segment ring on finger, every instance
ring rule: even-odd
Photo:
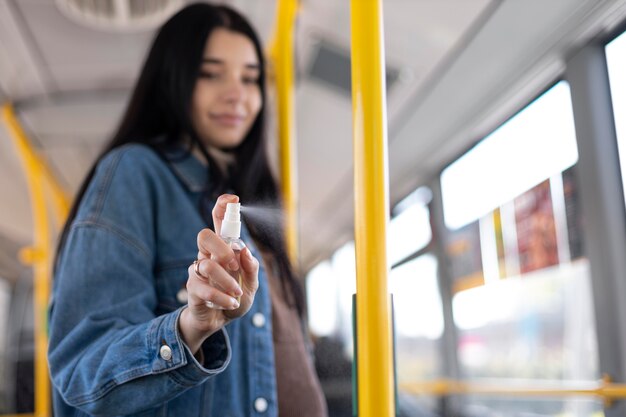
[[[209,301],[205,301],[205,304],[207,307],[212,309],[215,308],[215,304],[213,302]]]
[[[205,278],[202,274],[199,269],[200,265],[200,260],[196,259],[193,263],[194,267],[194,271],[197,276]]]

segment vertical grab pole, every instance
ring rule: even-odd
[[[391,417],[395,415],[394,377],[391,324],[391,305],[387,285],[388,267],[386,253],[386,230],[389,212],[388,193],[387,139],[382,11],[382,0],[351,0],[351,53],[354,149],[355,207],[355,232],[357,279],[356,307],[357,317],[357,359],[358,417]]]
[[[2,117],[13,140],[24,166],[31,203],[33,222],[33,247],[24,249],[20,253],[21,258],[25,262],[33,265],[34,277],[34,300],[35,364],[34,369],[35,387],[35,417],[50,416],[50,388],[47,364],[47,308],[50,289],[50,261],[52,252],[50,231],[46,205],[45,193],[43,181],[45,174],[38,158],[32,150],[10,104],[5,104],[2,109]]]
[[[294,63],[294,30],[298,4],[297,0],[278,0],[276,30],[273,45],[271,49],[273,56],[277,97],[280,168],[283,202],[286,214],[285,227],[287,250],[292,263],[296,264],[298,256],[298,232],[297,213],[298,199],[295,154],[295,99],[294,82],[295,78]]]

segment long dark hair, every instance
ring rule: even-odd
[[[276,208],[280,207],[280,197],[277,185],[270,170],[265,143],[265,66],[260,42],[254,30],[245,18],[228,6],[197,3],[185,7],[166,22],[156,35],[118,130],[97,159],[80,188],[61,235],[57,255],[61,252],[83,196],[95,172],[96,164],[111,150],[129,143],[142,143],[154,149],[162,158],[166,158],[164,150],[181,144],[183,138],[190,138],[184,151],[189,152],[195,147],[199,148],[209,163],[208,186],[203,196],[200,211],[204,219],[212,228],[211,203],[219,195],[225,192],[235,192],[246,204],[260,204]],[[259,84],[263,105],[249,132],[240,145],[230,151],[236,159],[227,176],[223,174],[207,151],[194,128],[191,119],[191,99],[198,76],[207,39],[216,28],[224,28],[244,35],[253,42],[259,62],[260,71]],[[245,222],[255,242],[261,249],[272,253],[276,263],[277,273],[290,303],[296,307],[300,315],[304,315],[304,300],[303,291],[294,273],[287,254],[282,221],[270,230],[249,217]]]

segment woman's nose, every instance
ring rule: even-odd
[[[224,99],[230,102],[236,102],[244,100],[246,93],[244,84],[239,80],[234,79],[229,81],[225,87],[224,95]]]

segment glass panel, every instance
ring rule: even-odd
[[[16,410],[8,405],[13,403],[13,392],[15,387],[16,379],[13,373],[14,364],[12,363],[12,359],[9,353],[9,337],[0,338],[0,414],[12,413]],[[7,335],[15,330],[11,328],[9,319],[11,294],[10,293],[10,286],[8,281],[0,276],[0,335]]]
[[[622,34],[606,46],[606,52],[611,92],[615,121],[622,175],[622,183],[626,185],[626,164],[625,160],[626,156],[626,34]],[[626,186],[624,191],[626,199]]]
[[[355,291],[356,281],[354,243],[350,242],[337,250],[330,261],[323,262],[315,267],[307,276],[307,291],[310,328],[314,336],[315,348],[315,360],[316,370],[325,393],[329,411],[333,415],[351,415],[352,405],[352,356],[353,352],[352,329],[352,295]]]
[[[574,417],[604,417],[603,404],[599,401],[580,399],[557,400],[553,399],[543,399],[545,400],[531,399],[493,398],[470,398],[464,410],[463,417]]]
[[[32,278],[31,274],[24,274],[14,281],[10,281],[0,278],[0,328],[4,327],[0,339],[0,414],[15,414],[32,413],[34,409],[34,366],[35,356]]]
[[[393,269],[390,274],[389,287],[393,295],[395,328],[396,374],[398,384],[436,380],[441,376],[441,357],[440,352],[443,329],[442,308],[437,279],[437,260],[433,255],[427,254]],[[418,396],[405,393],[400,389],[398,394],[399,400],[399,415],[408,416],[425,416],[436,410],[436,402],[433,397]]]
[[[336,251],[331,260],[333,276],[336,281],[338,302],[337,303],[337,316],[338,328],[336,333],[344,348],[344,353],[351,361],[353,352],[352,323],[352,297],[356,290],[356,278],[355,249],[354,242],[349,242]]]
[[[585,257],[575,171],[578,154],[568,84],[560,82],[495,131],[443,172],[441,178],[445,220],[448,227],[444,240],[453,281],[453,313],[458,332],[458,354],[461,376],[471,383],[483,383],[509,389],[548,388],[556,389],[594,382],[600,379],[589,266]],[[462,397],[463,411],[472,416],[520,416],[524,415],[589,417],[603,408],[593,401],[561,399],[538,400],[531,397],[522,399],[478,397]]]
[[[472,149],[444,170],[441,176],[445,223],[450,229],[456,229],[483,216],[500,205],[547,178],[573,165],[578,158],[569,87],[567,82],[561,81],[488,136]]]
[[[574,166],[527,191],[480,220],[479,237],[485,283],[465,291],[460,291],[453,297],[453,312],[458,331],[458,353],[462,376],[474,382],[486,382],[511,389],[546,388],[576,388],[569,385],[599,380],[598,357],[588,261],[584,256],[580,214]],[[540,416],[566,415],[580,417],[593,415],[598,409],[593,403],[570,400],[535,401],[531,397],[524,402],[500,398],[481,401],[467,400],[467,410],[491,410],[481,415],[521,415],[522,410]],[[464,290],[470,286],[454,285]]]
[[[424,255],[391,271],[389,286],[393,295],[396,344],[399,383],[433,378],[440,375],[439,340],[443,332],[442,306],[437,283],[437,262],[435,257],[431,255]]]
[[[309,328],[314,335],[319,337],[332,335],[337,329],[338,291],[337,285],[330,262],[326,261],[319,264],[309,272],[306,279],[307,301]]]
[[[307,276],[307,299],[310,329],[316,337],[328,337],[334,339],[343,346],[343,354],[351,360],[353,347],[352,332],[352,296],[356,291],[355,247],[353,242],[349,242],[337,250],[330,261],[322,262],[312,269]]]
[[[392,209],[392,218],[389,225],[388,234],[388,261],[391,266],[398,262],[415,253],[424,247],[430,242],[432,235],[429,212],[427,205],[432,198],[432,194],[429,188],[425,187],[420,187],[402,200]]]
[[[482,261],[484,281],[472,286],[455,284],[456,293],[453,298],[453,312],[458,331],[458,354],[462,376],[473,382],[484,382],[501,387],[522,389],[547,387],[556,389],[600,379],[589,266],[583,250],[583,240],[574,166],[528,190],[479,220],[478,232],[471,234],[479,246]],[[536,401],[530,398],[525,402],[496,398],[483,401],[467,400],[467,410],[491,410],[486,415],[521,415],[522,410],[540,416],[564,415],[580,417],[593,415],[597,408],[568,400]],[[459,232],[455,231],[450,234],[455,237]]]
[[[431,233],[428,208],[422,204],[414,204],[409,207],[393,218],[390,222],[388,234],[388,261],[390,266],[416,252],[428,244],[431,238]]]
[[[595,380],[599,378],[595,329],[594,325],[588,262],[582,259],[573,263],[544,269],[459,293],[453,298],[453,311],[459,331],[459,359],[463,375],[470,378],[494,378],[560,380]]]

